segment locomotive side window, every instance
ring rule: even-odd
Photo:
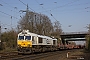
[[[55,44],[55,40],[53,40],[53,44]]]
[[[32,36],[32,41],[34,41],[34,36]]]
[[[34,38],[34,36],[32,36],[32,43],[34,44],[35,43]]]
[[[31,40],[31,36],[25,36],[25,40]]]
[[[19,36],[18,40],[19,39],[20,40],[24,40],[24,36]]]
[[[42,38],[39,37],[38,40],[39,43],[42,43]]]
[[[49,40],[47,38],[46,43],[49,44],[50,44]]]

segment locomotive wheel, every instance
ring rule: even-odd
[[[29,51],[31,55],[32,51],[32,50],[30,49]]]

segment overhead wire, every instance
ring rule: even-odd
[[[2,2],[6,4],[10,7],[18,10],[18,8],[16,7],[14,7],[7,3],[1,0]],[[12,16],[6,13],[6,15],[13,17],[17,19],[19,19],[19,18]],[[22,14],[19,12],[21,11],[18,12],[11,10],[12,11],[16,13]],[[25,5],[22,1],[19,2],[22,2],[26,7],[26,3]],[[30,7],[29,6],[29,8],[30,8]]]
[[[40,5],[41,5],[41,7],[45,10],[46,10],[46,12],[50,14],[50,16],[52,16],[57,22],[57,20],[53,15],[52,13],[48,12],[42,5],[44,4],[41,4],[36,0],[35,1]]]
[[[26,4],[20,0],[19,1],[25,5],[26,6],[28,5]],[[50,13],[50,14],[56,21],[56,18]],[[35,12],[33,9],[28,6],[29,8]],[[43,6],[42,8],[44,9]],[[37,2],[38,4],[38,1]],[[49,12],[48,11],[48,13],[49,13]]]
[[[36,0],[35,1],[40,5],[41,5],[41,6],[45,11],[42,12],[48,12],[56,21],[56,19],[53,15],[53,14],[47,11],[51,11],[59,8],[65,7],[71,5],[69,6],[74,6],[69,4],[72,4],[80,0],[76,0],[63,5],[49,10],[46,10],[42,5],[44,4],[39,4],[40,3]],[[87,4],[87,3],[86,2],[86,4]],[[80,5],[80,4],[79,3],[79,5]]]
[[[6,4],[10,7],[15,8],[13,7],[4,1],[0,0],[1,1]]]
[[[16,6],[14,7],[4,1],[0,0],[1,1],[7,5],[9,6],[7,7],[3,6],[3,7],[8,8],[9,7],[15,9],[19,10],[18,9]],[[21,12],[17,12],[13,10],[10,10],[16,13],[20,13]]]
[[[68,3],[58,7],[57,8],[63,7],[73,3],[77,1],[73,1],[73,2]],[[56,20],[52,13],[48,12],[42,5],[41,7],[45,10],[47,11],[45,12],[47,12]],[[13,8],[16,8],[14,7],[13,7],[7,3],[3,1],[3,2]],[[20,0],[19,1],[25,5],[26,6],[28,5],[26,4]],[[40,5],[38,1],[36,0],[35,1]],[[34,11],[33,9],[29,7],[30,9]],[[57,9],[55,8],[51,10]],[[85,8],[86,9],[89,7]],[[80,0],[76,0],[78,1]],[[3,0],[1,0],[1,1],[2,1]],[[2,5],[2,4],[1,3],[1,5]],[[79,5],[80,5],[80,4],[79,3]],[[6,15],[7,15],[7,14],[6,13]]]
[[[11,19],[14,18],[19,20],[20,19],[16,17],[9,14],[2,11],[0,11],[0,13],[4,14],[8,16],[10,16]],[[0,1],[12,8],[17,9],[17,7],[14,7],[7,3],[1,0]],[[2,6],[8,9],[8,7],[3,6],[5,5],[0,4],[0,6]],[[25,5],[26,7],[27,5],[20,0],[19,1]],[[20,11],[18,12],[11,10],[12,11],[16,13],[20,13],[21,15]],[[34,11],[34,10],[29,7],[30,9]],[[12,24],[12,23],[11,22],[11,24]]]
[[[72,6],[77,6],[90,4],[90,2],[89,2],[82,4],[78,3],[80,4],[72,4],[74,3],[79,1],[80,0],[76,0],[71,2],[70,2],[61,6],[56,7],[52,9],[48,9],[47,11],[51,11],[61,8],[69,6],[69,7]],[[74,9],[70,11],[78,10],[77,9],[77,8]],[[89,9],[90,7],[86,7],[85,9]],[[79,10],[83,10],[82,9],[84,10],[84,8],[80,9],[79,7]],[[46,10],[45,10],[41,12],[46,12]],[[63,9],[62,11],[64,11]],[[87,12],[89,12],[88,10]],[[67,10],[66,9],[66,11],[67,11]]]
[[[74,6],[69,4],[71,4],[76,2],[80,0],[76,0],[71,2],[70,2],[61,6],[56,7],[51,9],[48,9],[47,11],[52,11],[60,8],[70,6]],[[46,9],[45,11],[41,11],[43,12],[46,12]]]
[[[80,0],[76,0],[71,2],[70,2],[61,6],[55,7],[57,8],[50,9],[53,10],[59,8],[61,8],[69,5],[78,1]]]
[[[12,17],[16,19],[18,19],[18,18],[6,13],[2,11],[0,11],[2,13],[11,17],[12,20]]]
[[[0,13],[2,13],[8,16],[10,16],[11,20],[12,18],[12,17],[19,20],[18,18],[11,15],[4,12],[0,11]],[[5,25],[7,26],[11,26],[12,25],[10,25],[4,24],[4,26],[2,24],[4,23],[0,23],[1,25],[2,26],[5,27]],[[12,26],[12,27],[13,27],[14,26]]]
[[[2,13],[11,17],[12,19],[12,17],[16,19],[20,19],[16,17],[9,14],[2,11],[0,11]],[[5,2],[1,0],[0,1],[1,1],[5,4],[9,6],[11,8],[17,9],[17,7],[14,7]],[[11,10],[9,10],[16,13],[20,13],[12,10]],[[3,4],[2,6],[8,9],[8,7],[5,7]]]
[[[27,4],[26,4],[20,0],[19,0],[23,5],[27,6]],[[31,10],[35,12],[35,10],[34,10],[30,7],[28,6]]]

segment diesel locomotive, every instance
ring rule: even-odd
[[[29,32],[29,30],[24,30],[18,34],[17,41],[17,48],[19,53],[30,53],[39,52],[52,51],[57,50],[57,39],[46,36],[42,35],[40,35],[33,33]]]

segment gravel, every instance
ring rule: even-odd
[[[64,51],[64,52],[62,51],[63,53],[60,54],[54,55],[53,56],[49,56],[38,60],[81,60],[81,59],[84,60],[84,58],[83,55],[85,54],[83,53],[83,49],[67,50],[67,51]],[[70,56],[67,58],[67,53],[68,53],[68,56]],[[69,52],[69,53],[68,52]]]

